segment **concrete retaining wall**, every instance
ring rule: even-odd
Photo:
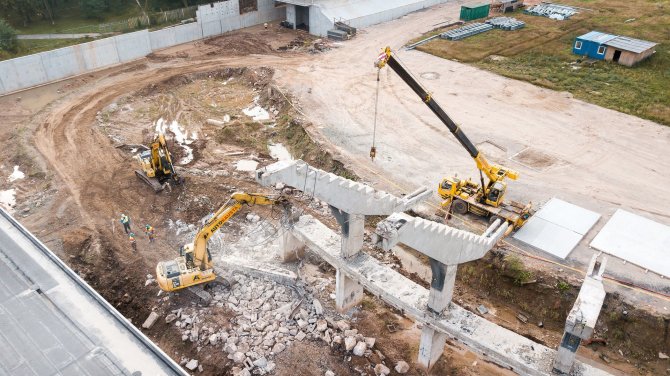
[[[144,57],[154,51],[216,35],[241,28],[257,25],[266,22],[279,20],[285,18],[285,7],[275,8],[273,0],[258,0],[258,10],[239,15],[239,1],[229,0],[222,2],[200,6],[197,11],[198,22],[175,26],[151,32],[144,30],[67,47],[4,61],[0,61],[0,95],[59,80]]]
[[[143,31],[119,35],[114,37],[120,62],[125,62],[144,57],[152,52],[148,30],[141,30]]]

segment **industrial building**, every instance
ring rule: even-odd
[[[613,61],[626,66],[631,66],[651,56],[655,51],[655,47],[657,43],[621,36],[614,35],[595,31],[577,37],[573,46],[573,53],[589,57],[598,60]]]
[[[286,21],[294,28],[300,28],[306,30],[313,35],[326,36],[330,30],[335,28],[335,22],[342,22],[354,28],[361,28],[396,19],[409,13],[429,7],[437,4],[446,2],[446,0],[287,0],[283,1],[276,1],[277,5],[286,4]]]

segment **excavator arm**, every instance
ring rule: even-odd
[[[380,69],[387,65],[413,90],[450,131],[475,161],[478,169],[491,180],[489,184],[492,184],[507,177],[515,181],[518,176],[517,172],[498,165],[491,165],[484,156],[467,137],[460,128],[446,113],[441,107],[407,70],[402,65],[394,56],[389,46],[384,51],[375,62],[375,66]]]
[[[184,245],[180,250],[180,256],[173,260],[158,262],[156,269],[157,282],[163,291],[174,291],[213,281],[217,278],[213,269],[212,258],[207,248],[208,239],[245,205],[266,205],[281,204],[288,209],[288,200],[283,196],[269,196],[257,194],[237,192],[232,194],[229,200],[208,219],[196,235],[192,243]],[[194,291],[201,298],[206,294]]]
[[[270,205],[287,202],[284,197],[271,197],[266,195],[240,192],[235,192],[225,204],[215,212],[196,235],[193,245],[193,256],[195,265],[202,270],[212,269],[212,263],[211,256],[207,248],[207,242],[213,233],[215,232],[245,205],[253,206],[254,205]]]

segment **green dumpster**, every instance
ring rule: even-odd
[[[476,19],[488,17],[490,8],[490,4],[478,4],[474,5],[462,5],[460,13],[460,20],[467,21],[475,20]]]

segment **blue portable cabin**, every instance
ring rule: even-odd
[[[575,42],[573,45],[573,52],[574,54],[587,56],[594,59],[604,60],[607,46],[604,44],[618,36],[595,31],[590,32],[576,38]]]

